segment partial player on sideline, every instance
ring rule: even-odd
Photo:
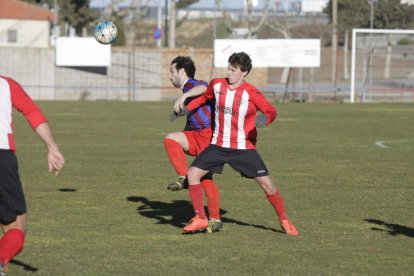
[[[18,163],[15,154],[16,147],[13,132],[12,110],[14,108],[22,113],[47,147],[47,159],[49,172],[55,171],[55,175],[58,175],[63,169],[65,162],[63,155],[61,154],[55,141],[54,137],[45,117],[41,111],[18,83],[11,78],[0,76],[0,219],[3,235],[0,240],[0,275],[6,275],[7,267],[8,263],[23,249],[26,232],[27,216],[27,212],[25,198],[18,171]]]

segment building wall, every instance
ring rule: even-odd
[[[45,48],[49,47],[50,35],[50,24],[48,21],[34,20],[27,20],[5,19],[0,19],[0,47],[4,46],[9,47],[24,47],[41,48]],[[10,29],[17,32],[17,42],[9,42],[9,33]]]
[[[53,90],[55,70],[54,69],[54,56],[52,51],[48,48],[18,48],[10,47],[4,48],[0,47],[0,55],[2,59],[0,63],[0,74],[8,76],[13,78],[26,87],[29,88],[28,93],[35,99],[54,99]]]
[[[3,59],[0,63],[0,74],[14,78],[24,87],[30,96],[37,100],[97,100],[101,99],[114,100],[140,100],[153,101],[162,99],[160,83],[161,61],[161,54],[157,51],[136,51],[134,61],[132,51],[124,50],[113,50],[112,55],[112,66],[108,67],[61,67],[55,66],[55,48],[24,48],[0,47],[0,55]]]

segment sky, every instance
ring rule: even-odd
[[[242,7],[243,3],[244,0],[222,0],[222,3],[223,7],[228,8]],[[215,0],[200,0],[199,2],[192,5],[192,7],[197,8],[214,8],[214,6]],[[90,0],[90,6],[93,7],[100,7],[105,6],[112,1],[110,0]],[[151,5],[156,6],[160,3],[163,7],[165,0],[141,0],[141,4],[146,2]],[[288,5],[289,1],[292,2],[295,0],[279,0],[282,4],[287,5]],[[124,0],[122,5],[129,5],[129,3],[133,0]],[[264,0],[258,0],[260,6],[264,4]],[[278,0],[271,0],[270,3],[273,4]]]

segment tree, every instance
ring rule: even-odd
[[[185,8],[195,3],[199,2],[199,0],[179,0],[175,5],[175,9],[182,9],[186,10],[186,14],[179,20],[176,19],[175,26],[175,27],[179,27],[180,26],[186,21],[190,12],[190,10]]]
[[[89,8],[89,0],[23,0],[23,1],[52,9],[56,3],[58,7],[58,16],[59,14],[58,22],[62,30],[64,31],[60,33],[66,34],[66,30],[65,25],[68,24],[74,28],[77,35],[80,36],[84,36],[86,32],[85,30],[91,28],[91,24],[95,22],[99,16],[97,13]]]
[[[169,43],[168,43],[170,48],[175,48],[175,31],[177,22],[176,19],[176,10],[179,9],[184,9],[190,5],[195,3],[199,1],[200,0],[177,0],[179,1],[173,0],[167,0],[169,1],[169,5],[170,21],[169,39]],[[184,18],[179,24],[183,24],[182,23],[187,17],[189,12],[187,9],[187,14]]]
[[[274,12],[266,18],[266,24],[272,29],[282,34],[285,39],[290,39],[292,36],[292,31],[291,31],[293,27],[290,23],[289,19],[289,15],[286,13],[281,16],[275,12]],[[284,68],[281,75],[280,82],[288,85],[289,76],[291,71],[291,68]]]
[[[406,29],[414,26],[414,7],[407,4],[401,5],[400,0],[374,0],[374,4],[373,29]],[[358,0],[338,0],[338,28],[345,33],[344,53],[347,53],[348,45],[348,33],[354,28],[370,28],[370,14],[371,4],[368,0],[364,1]],[[387,35],[387,49],[386,64],[384,68],[384,77],[385,79],[389,78],[389,74],[392,49],[392,40],[391,35]],[[331,20],[332,18],[332,0],[330,0],[324,11]],[[346,61],[348,56],[343,56]]]
[[[349,79],[348,65],[347,63],[348,59],[349,39],[349,35],[350,31],[354,28],[368,28],[370,24],[370,6],[368,0],[364,1],[352,0],[338,0],[338,12],[337,16],[338,24],[338,29],[339,33],[344,33],[344,67],[343,69],[344,79]],[[324,10],[323,10],[332,23],[332,0],[329,0],[328,4]]]
[[[263,26],[266,21],[268,14],[269,4],[270,0],[265,0],[264,7],[261,15],[258,21],[253,15],[254,8],[252,0],[242,0],[246,2],[246,18],[238,22],[242,27],[246,27],[248,31],[245,37],[247,40],[253,37],[259,29]],[[215,2],[216,8],[221,9],[226,27],[228,32],[232,33],[234,29],[230,13],[222,7],[222,0],[216,0]]]
[[[184,9],[193,4],[199,2],[199,0],[178,0],[180,1],[176,1],[176,8],[179,9]]]
[[[406,8],[407,13],[406,14],[406,19],[408,29],[414,29],[414,5],[410,5],[406,4],[407,5]]]
[[[266,0],[264,6],[262,13],[262,15],[258,21],[253,18],[253,1],[251,0],[246,0],[247,12],[247,26],[248,32],[247,37],[248,39],[252,37],[263,25],[265,23],[268,16],[269,0]]]
[[[379,0],[375,8],[375,18],[374,16],[375,27],[381,29],[405,29],[413,23],[406,20],[408,19],[407,15],[409,12],[409,5],[401,5],[399,0]]]
[[[414,23],[409,20],[410,9],[408,5],[401,5],[399,0],[379,0],[376,7],[375,19],[376,27],[382,29],[405,29],[410,27]],[[391,58],[392,50],[393,43],[391,34],[387,34],[387,52],[385,64],[384,69],[384,79],[389,79],[390,77]]]
[[[89,0],[71,0],[69,1],[60,1],[59,23],[66,22],[75,28],[75,33],[80,36],[86,35],[84,33],[84,29],[89,29],[92,22],[96,21],[98,15],[89,9]]]

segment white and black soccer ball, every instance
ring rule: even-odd
[[[97,41],[102,44],[109,44],[113,43],[116,39],[118,34],[118,31],[116,25],[110,21],[104,21],[100,22],[96,25],[95,30],[94,36]]]

